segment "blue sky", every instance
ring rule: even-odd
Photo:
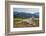
[[[13,8],[13,11],[23,12],[28,13],[33,13],[31,14],[39,12],[39,8]]]

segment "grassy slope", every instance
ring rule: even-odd
[[[35,22],[35,25],[33,24],[32,25],[28,24],[21,22],[23,23],[17,23],[19,22],[26,19],[30,19],[28,18],[14,18],[13,22],[14,20],[14,27],[33,27],[38,26],[39,22],[39,20],[33,20],[32,18],[33,23]]]

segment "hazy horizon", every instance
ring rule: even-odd
[[[32,13],[35,13],[39,12],[39,9],[37,8],[13,8],[13,12],[17,11],[20,12],[30,13],[34,14]]]

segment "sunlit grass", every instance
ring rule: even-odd
[[[13,22],[14,20],[13,24],[14,22],[14,27],[19,27],[17,28],[22,27],[38,27],[39,25],[39,20],[37,18],[37,20],[33,18],[34,19],[30,18],[32,19],[27,18],[23,19],[24,18],[14,18]],[[32,20],[33,23],[31,24],[27,23],[29,24],[25,23],[24,22],[23,20]],[[22,23],[17,23],[20,22]]]

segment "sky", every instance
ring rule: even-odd
[[[13,11],[23,12],[28,13],[33,13],[31,14],[39,12],[39,8],[13,8]]]

